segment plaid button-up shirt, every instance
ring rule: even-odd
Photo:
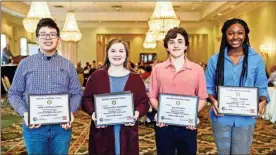
[[[56,53],[48,60],[46,55],[38,50],[38,54],[33,55],[26,58],[21,61],[16,71],[11,87],[8,92],[8,99],[12,107],[23,117],[24,112],[27,112],[28,102],[28,94],[49,94],[68,93],[70,94],[70,98],[69,102],[71,111],[74,112],[77,110],[80,104],[82,95],[82,88],[77,75],[76,70],[73,64],[68,60],[61,56]]]

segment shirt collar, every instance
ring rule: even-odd
[[[256,55],[258,53],[252,48],[250,47],[248,48],[249,52],[248,50],[249,54],[247,55]],[[224,51],[225,57],[227,55],[228,47],[226,47]]]
[[[257,53],[253,48],[249,47],[248,50],[248,56],[256,55]],[[226,47],[224,51],[224,57],[227,59],[231,61],[230,57],[228,55],[228,47]],[[241,63],[244,59],[244,55],[243,55],[240,61]]]
[[[46,55],[41,52],[39,48],[38,50],[38,55],[43,59],[47,60],[47,57],[50,57]],[[58,54],[57,50],[51,57],[50,55],[51,59],[57,56]]]
[[[185,68],[189,69],[192,69],[192,63],[193,62],[189,61],[184,55],[185,63],[181,69],[182,70],[187,69]],[[169,66],[173,66],[172,62],[171,64],[170,56],[165,62],[165,68],[167,69]]]

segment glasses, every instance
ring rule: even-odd
[[[46,34],[42,33],[44,34],[39,34],[39,38],[42,39],[47,39],[48,35],[50,39],[56,39],[58,37],[56,33],[52,33],[48,34],[44,33]]]

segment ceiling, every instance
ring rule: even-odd
[[[70,8],[78,12],[152,12],[155,6],[155,2],[48,2],[51,8],[51,11],[56,12],[65,11],[70,9]],[[202,10],[207,3],[215,3],[213,2],[199,2],[193,1],[195,2],[174,2],[172,3],[178,11],[183,12],[199,10]],[[55,8],[55,6],[57,7],[59,8]],[[62,8],[58,7],[62,6]],[[194,8],[195,10],[191,9]]]
[[[108,23],[115,26],[119,23],[133,23],[140,26],[140,27],[147,26],[147,22],[150,17],[151,16],[155,6],[155,1],[132,1],[131,2],[127,1],[122,2],[113,0],[104,2],[95,1],[89,2],[56,2],[48,1],[48,5],[52,16],[58,23],[63,24],[68,10],[74,10],[76,15],[77,20],[80,27],[90,27],[96,26],[100,23]],[[226,18],[238,16],[242,13],[250,10],[261,5],[266,2],[248,2],[244,1],[242,2],[234,1],[226,2],[211,1],[207,2],[202,0],[191,0],[188,2],[181,2],[172,0],[172,3],[177,16],[180,18],[181,22],[193,23],[196,22],[210,22],[218,20],[221,18]],[[23,2],[1,1],[1,11],[22,18],[26,17],[31,3],[29,2]]]

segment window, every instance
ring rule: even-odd
[[[140,53],[140,61],[144,62],[145,63],[152,63],[153,61],[153,60],[157,59],[157,54],[155,53]]]
[[[7,42],[6,35],[5,34],[1,34],[1,54],[4,47],[5,49]]]
[[[39,45],[35,44],[37,43],[30,43],[32,42],[28,43],[28,53],[29,55],[33,55],[38,53]]]
[[[21,56],[27,56],[28,55],[27,46],[27,39],[25,38],[20,38],[20,52]]]

